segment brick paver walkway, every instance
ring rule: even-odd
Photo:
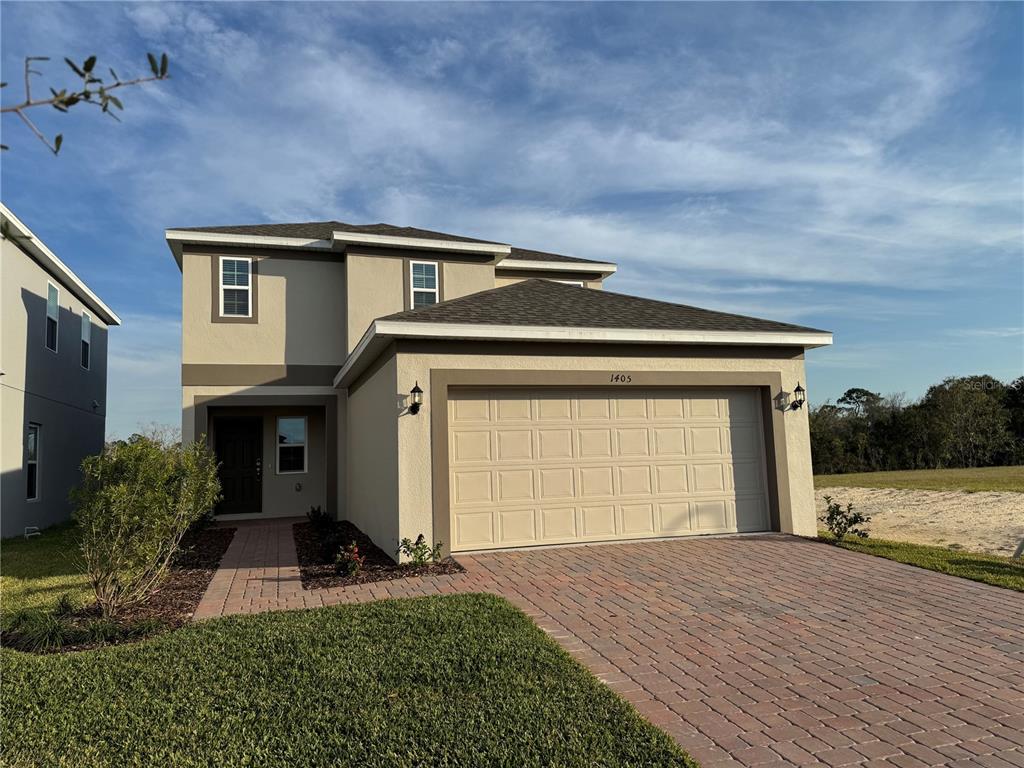
[[[240,527],[195,617],[465,591],[486,591],[503,595],[523,609],[577,658],[672,736],[705,766],[858,765],[877,766],[1024,766],[1024,595],[782,535],[695,539],[546,549],[459,556],[468,573],[314,591],[302,590],[290,523]]]

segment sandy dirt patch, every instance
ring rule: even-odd
[[[849,503],[872,517],[868,530],[872,537],[906,542],[946,546],[955,549],[1011,556],[1024,534],[1024,494],[1008,492],[977,492],[855,488],[834,487],[817,489],[815,494],[819,515],[825,506],[823,496],[828,495],[844,506]]]

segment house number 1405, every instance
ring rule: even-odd
[[[611,374],[610,381],[612,383],[630,383],[632,379],[631,374],[615,373]]]

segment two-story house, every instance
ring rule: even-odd
[[[234,518],[302,515],[314,505],[355,523],[390,553],[399,538],[421,533],[452,551],[765,530],[816,533],[807,418],[803,405],[804,350],[832,343],[830,332],[603,291],[617,265],[516,248],[500,243],[387,224],[359,225],[331,222],[173,229],[165,235],[183,276],[182,368],[183,434],[186,439],[206,438],[220,457],[224,498],[218,514]]]
[[[0,247],[0,474],[0,536],[22,535],[27,527],[41,528],[66,520],[70,515],[69,491],[80,482],[80,465],[85,456],[102,451],[105,436],[108,327],[120,324],[118,316],[7,207],[0,204],[3,235]]]

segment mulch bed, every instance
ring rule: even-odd
[[[170,628],[177,628],[190,620],[215,573],[234,536],[236,528],[210,527],[186,535],[172,563],[168,577],[151,595],[147,601],[125,612],[125,620],[132,621],[142,619],[158,619]]]
[[[149,636],[178,628],[190,621],[234,536],[236,528],[208,527],[202,530],[187,533],[171,564],[167,577],[144,603],[125,609],[114,622],[120,627],[119,633],[103,642],[75,642],[42,651],[42,653],[66,653],[137,641]],[[67,620],[71,627],[83,627],[101,617],[101,611],[95,602],[68,615]],[[15,637],[14,647],[19,647]]]
[[[450,557],[433,564],[423,566],[399,565],[362,532],[358,527],[348,521],[334,522],[334,529],[326,535],[310,522],[294,523],[293,530],[303,587],[307,589],[319,589],[360,584],[418,576],[453,574],[466,571],[457,561]],[[365,557],[365,564],[359,573],[351,576],[337,572],[334,560],[336,550],[332,551],[334,541],[346,546],[355,540],[361,555]]]

